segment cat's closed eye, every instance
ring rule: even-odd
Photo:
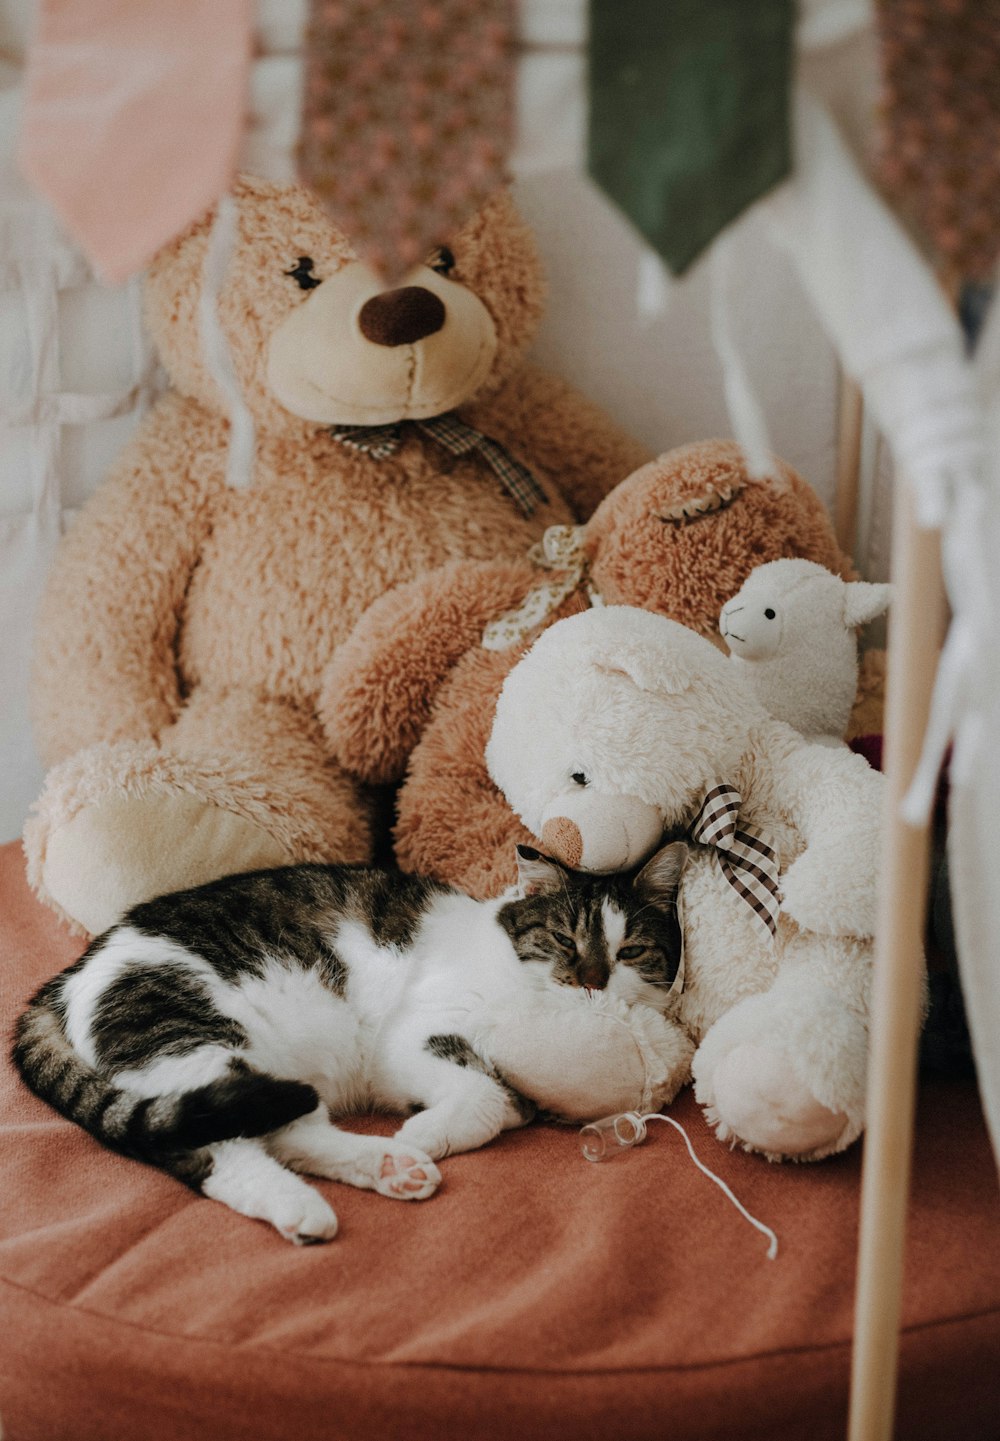
[[[626,961],[635,959],[642,955],[648,948],[644,945],[631,945],[620,948],[617,953],[617,959]]]

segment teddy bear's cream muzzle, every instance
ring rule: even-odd
[[[385,292],[374,272],[362,262],[354,260],[323,281],[281,323],[269,338],[266,381],[279,404],[297,416],[323,424],[374,425],[435,416],[455,408],[473,396],[488,376],[497,351],[497,334],[487,308],[470,290],[423,265],[414,268],[398,288]]]
[[[605,795],[588,788],[565,794],[552,801],[542,815],[541,841],[545,851],[571,868],[595,872],[614,872],[628,869],[645,859],[660,841],[665,826],[659,809],[632,795]]]

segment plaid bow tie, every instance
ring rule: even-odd
[[[481,455],[526,516],[531,516],[539,503],[547,503],[548,497],[528,468],[512,457],[500,443],[462,421],[454,414],[448,413],[440,416],[385,425],[367,426],[336,425],[330,428],[330,432],[337,440],[355,450],[382,460],[394,454],[402,443],[404,425],[413,425],[457,456],[475,452]]]
[[[713,848],[713,857],[731,886],[750,908],[757,922],[772,940],[775,935],[780,907],[779,866],[775,850],[755,832],[739,826],[738,817],[742,799],[739,793],[729,785],[720,784],[708,792],[690,829],[691,839]]]

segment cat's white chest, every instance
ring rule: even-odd
[[[245,1057],[252,1064],[274,1075],[300,1079],[314,1085],[324,1100],[336,1097],[342,1102],[357,1092],[360,1067],[360,1039],[358,1022],[342,998],[335,994],[315,970],[290,966],[276,959],[265,963],[261,976],[246,980],[228,997],[227,1012],[244,1027],[249,1039]]]

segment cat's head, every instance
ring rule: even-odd
[[[628,1002],[640,1001],[665,1010],[682,958],[682,936],[676,903],[688,848],[681,840],[662,847],[639,871],[607,875],[573,871],[528,846],[517,847],[519,898],[506,902],[497,916],[522,962],[543,967],[547,978],[556,983],[603,993]]]

